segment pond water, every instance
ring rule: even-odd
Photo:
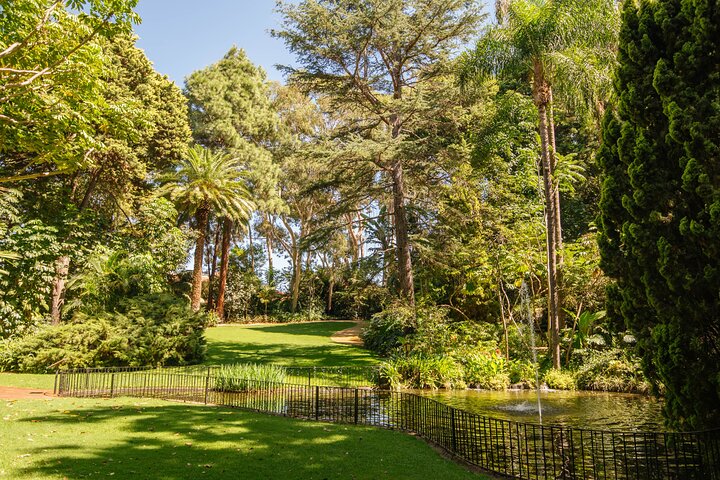
[[[542,390],[541,395],[543,424],[548,425],[554,424],[587,429],[648,432],[665,431],[661,411],[661,402],[651,397],[641,395],[599,392]],[[446,404],[461,409],[489,417],[528,423],[538,423],[537,393],[533,390],[484,391],[478,390],[444,390],[428,391],[415,392]]]

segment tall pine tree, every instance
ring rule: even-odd
[[[602,267],[616,281],[610,292],[610,313],[623,320],[636,335],[647,375],[665,390],[665,412],[669,425],[680,428],[703,428],[720,426],[720,211],[720,51],[716,42],[720,35],[720,3],[716,0],[670,0],[662,1],[627,1],[624,7],[619,56],[620,65],[616,79],[617,109],[607,114],[603,129],[604,141],[599,157],[604,173],[600,220]]]

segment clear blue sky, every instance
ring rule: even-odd
[[[181,87],[187,75],[219,60],[233,44],[244,49],[251,61],[265,69],[270,79],[281,81],[283,76],[274,68],[274,64],[292,64],[293,56],[286,51],[283,42],[270,36],[269,30],[278,26],[279,16],[273,12],[275,0],[140,0],[136,10],[143,22],[134,29],[139,37],[138,46],[144,50],[159,72],[167,75]]]

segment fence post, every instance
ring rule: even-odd
[[[354,423],[358,425],[359,409],[359,393],[358,388],[355,388],[354,397]]]
[[[53,395],[58,395],[58,386],[59,372],[59,368],[57,371],[56,369],[54,383]]]
[[[452,408],[451,407],[450,413],[451,411],[451,419],[450,417],[451,422],[450,427],[451,425],[451,444],[452,452],[455,453],[457,452],[456,428],[455,410],[456,409]]]
[[[319,418],[319,386],[315,386],[315,419],[318,420]]]
[[[206,377],[205,385],[205,389],[204,402],[207,406],[208,401],[209,381],[210,376],[209,375],[209,370],[208,368],[208,373]]]
[[[111,374],[110,393],[110,397],[112,398],[113,396],[114,390],[115,374],[115,373],[114,370]]]
[[[308,387],[312,386],[311,385],[312,371],[309,367],[308,369]]]

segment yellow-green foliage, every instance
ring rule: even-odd
[[[572,372],[560,370],[552,369],[544,373],[543,379],[546,385],[551,389],[564,390],[575,390],[576,386],[576,380],[574,375]]]

